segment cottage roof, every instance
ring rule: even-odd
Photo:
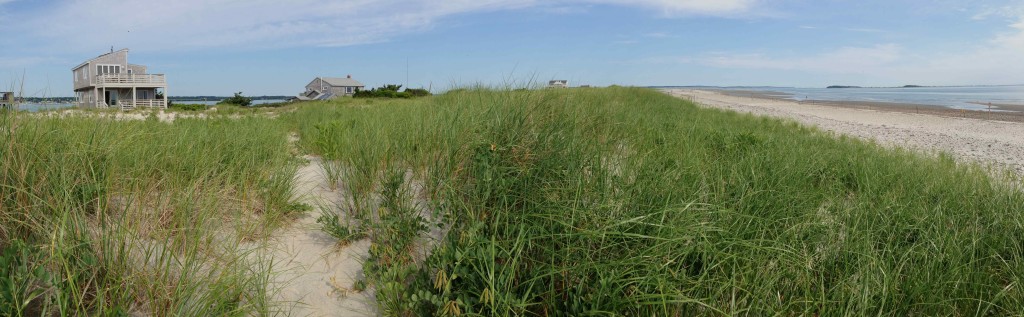
[[[363,84],[351,78],[342,78],[322,77],[321,79],[328,84],[332,86],[341,87],[364,87]]]
[[[130,50],[126,48],[125,48],[118,50],[103,54],[88,60],[84,62],[73,68],[72,69],[73,71],[78,69],[86,65],[90,62],[96,59],[100,58],[104,56],[122,52],[122,51],[127,52]]]

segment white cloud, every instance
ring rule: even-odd
[[[663,14],[670,15],[705,14],[714,15],[726,15],[744,12],[752,8],[756,4],[756,0],[584,0],[588,2],[603,4],[638,6],[661,11]]]
[[[439,20],[456,15],[528,8],[549,9],[564,12],[569,8],[590,6],[596,4],[635,7],[671,14],[725,14],[748,10],[756,0],[558,0],[550,1],[528,0],[383,0],[322,1],[310,0],[186,0],[164,1],[123,0],[79,0],[58,2],[43,15],[23,15],[16,31],[27,33],[49,45],[49,49],[92,51],[112,45],[131,47],[141,50],[194,49],[217,47],[236,47],[240,49],[305,46],[343,46],[385,41],[396,36],[426,31],[435,28]]]
[[[869,46],[843,47],[813,54],[782,56],[774,54],[731,52],[716,52],[684,56],[649,58],[641,61],[649,63],[687,64],[709,66],[717,68],[745,70],[792,71],[810,74],[808,81],[826,81],[835,78],[851,78],[881,85],[909,83],[935,85],[986,84],[1024,84],[1024,13],[1019,13],[1003,31],[973,46],[966,46],[956,51],[936,52],[917,50],[912,47],[890,43]]]
[[[711,66],[731,68],[766,69],[834,73],[856,73],[869,72],[875,69],[897,62],[901,59],[902,50],[897,44],[883,44],[870,47],[846,47],[812,56],[790,57],[783,58],[766,56],[762,54],[729,54],[721,53],[690,59],[697,63]]]
[[[60,47],[90,47],[93,51],[97,45],[133,46],[148,49],[224,47],[339,46],[376,42],[394,35],[430,29],[437,18],[457,14],[524,7],[523,1],[495,0],[472,1],[452,0],[437,3],[424,1],[377,1],[363,0],[339,2],[328,2],[308,0],[279,1],[275,0],[192,0],[158,1],[84,0],[64,3],[42,18],[25,21],[26,30],[39,30],[37,35],[52,39]]]
[[[853,28],[850,27],[846,28],[842,28],[843,31],[853,32],[868,33],[882,33],[886,32],[885,30],[870,28]]]
[[[649,38],[663,39],[664,38],[674,38],[678,37],[670,33],[664,32],[653,32],[651,33],[646,33],[641,35],[641,36]]]
[[[942,78],[952,83],[1005,84],[1024,84],[1024,13],[1018,19],[1009,26],[1008,30],[995,36],[983,44],[962,51],[936,55],[930,58],[924,59],[923,63],[901,67],[898,71],[910,74],[919,78]]]

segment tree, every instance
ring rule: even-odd
[[[217,103],[220,104],[231,104],[246,107],[250,106],[252,103],[252,99],[247,97],[242,96],[242,92],[238,92],[234,94],[234,96],[223,100]]]
[[[426,96],[432,95],[426,89],[407,89],[404,91],[399,91],[402,89],[402,85],[392,84],[387,84],[378,88],[374,88],[370,90],[357,90],[353,96],[355,98],[408,98]]]

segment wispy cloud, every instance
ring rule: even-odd
[[[541,7],[540,10],[545,13],[551,14],[564,15],[581,14],[590,12],[590,6],[581,5],[573,6],[569,6],[563,5],[561,6],[549,6]]]
[[[665,38],[674,38],[678,36],[665,32],[650,32],[652,33],[648,33],[642,34],[643,37],[650,38],[660,39]]]
[[[883,33],[887,31],[881,29],[867,28],[845,27],[847,28],[841,28],[841,30],[850,32],[871,33]]]
[[[748,11],[756,5],[757,0],[581,0],[578,2],[588,2],[602,4],[607,4],[637,6],[657,10],[666,15],[671,16],[696,14],[713,15],[729,15]]]
[[[10,69],[14,70],[29,67],[37,64],[51,62],[63,62],[65,61],[56,58],[48,57],[32,56],[30,57],[4,58],[0,58],[0,69]]]
[[[26,34],[51,48],[72,49],[92,51],[112,45],[137,47],[142,50],[184,50],[217,47],[254,48],[310,46],[345,46],[387,41],[395,37],[435,29],[440,21],[449,17],[466,14],[530,8],[566,13],[596,5],[607,5],[639,8],[669,14],[703,14],[718,15],[746,11],[755,4],[755,0],[559,0],[550,1],[528,0],[453,0],[439,1],[417,0],[366,0],[340,1],[294,0],[289,1],[271,0],[178,0],[174,1],[110,0],[59,1],[47,9],[46,14],[25,14],[13,31]],[[89,36],[82,36],[82,30],[88,30]]]
[[[986,20],[994,17],[1015,19],[1020,16],[1024,15],[1024,6],[986,6],[981,9],[971,16],[971,20],[979,21],[982,20]]]
[[[767,69],[832,73],[856,73],[869,72],[883,66],[889,65],[900,60],[902,49],[896,44],[882,44],[868,47],[846,47],[810,56],[786,57],[775,57],[762,54],[740,54],[718,53],[691,59],[694,62],[710,66],[733,68],[760,69]]]
[[[959,51],[935,52],[920,52],[898,44],[890,43],[867,46],[848,46],[812,54],[784,56],[760,53],[728,52],[714,52],[685,56],[647,58],[641,61],[647,63],[688,64],[730,69],[753,70],[797,71],[811,74],[824,78],[836,78],[840,76],[881,83],[913,83],[946,85],[965,84],[1024,84],[1024,14],[1020,14],[1002,31],[972,47],[966,47]]]

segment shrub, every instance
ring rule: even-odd
[[[178,110],[185,111],[202,111],[207,109],[207,106],[202,104],[176,104],[172,103],[168,105],[168,109]]]
[[[403,85],[389,84],[381,87],[368,90],[359,90],[352,96],[355,98],[399,98],[406,99],[416,97],[431,96],[430,92],[425,89],[407,89],[404,91],[399,91]]]
[[[408,88],[404,91],[409,94],[413,97],[420,97],[431,96],[431,94],[428,90],[420,88],[418,89],[410,89]]]
[[[236,92],[234,96],[218,102],[218,105],[223,104],[232,104],[244,107],[249,107],[252,103],[252,99],[247,97],[242,96],[242,92]]]

